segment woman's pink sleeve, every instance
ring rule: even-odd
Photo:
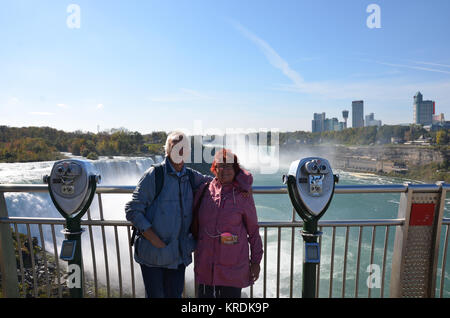
[[[245,201],[246,203],[244,215],[244,220],[245,224],[248,234],[248,240],[250,244],[251,256],[250,260],[252,264],[259,264],[262,258],[263,254],[262,241],[259,232],[259,228],[256,209],[253,197],[254,196],[250,194],[248,198],[247,197]]]

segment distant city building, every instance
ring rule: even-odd
[[[333,131],[341,131],[347,128],[347,122],[349,111],[345,109],[342,113],[345,122],[339,122],[338,118],[335,117],[331,118],[326,118],[325,112],[319,113],[315,113],[312,122],[312,133],[318,132]],[[361,121],[364,123],[364,120]],[[381,120],[380,123],[381,125]]]
[[[333,131],[335,130],[335,126],[339,125],[337,124],[339,123],[337,118],[332,118],[330,119],[326,118],[325,121],[325,130],[323,131]]]
[[[423,95],[418,91],[414,97],[414,105],[413,109],[414,123],[424,125],[431,125],[433,122],[433,116],[435,112],[435,102],[430,100],[423,100]]]
[[[344,126],[343,129],[347,128],[347,121],[349,113],[349,111],[347,110],[343,110],[342,113],[344,120],[344,124],[343,122]]]
[[[335,131],[339,131],[345,129],[345,124],[344,122],[340,122],[339,123],[338,118],[326,118],[326,116],[324,112],[322,113],[314,113],[314,118],[312,121],[312,133],[316,132]]]
[[[444,121],[440,122],[434,122],[433,124],[429,125],[424,125],[423,128],[428,131],[437,131],[445,129],[446,130],[450,129],[450,121]]]
[[[440,123],[444,123],[445,121],[444,114],[442,113],[439,115],[434,115],[432,119],[433,124]]]
[[[366,127],[371,126],[376,126],[381,127],[382,123],[381,124],[381,120],[375,120],[374,115],[374,113],[370,113],[370,114],[365,116],[365,125]]]
[[[352,128],[357,128],[364,127],[364,103],[361,99],[360,101],[353,101],[352,104]]]
[[[321,132],[325,131],[325,112],[321,113],[314,113],[314,118],[312,121],[312,132]]]
[[[334,130],[337,131],[341,131],[345,129],[346,127],[346,126],[345,122],[338,122],[337,125],[334,126]]]

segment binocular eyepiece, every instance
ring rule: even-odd
[[[308,161],[304,166],[305,169],[307,173],[312,174],[325,174],[329,173],[329,169],[328,169],[327,165],[320,161],[320,159],[313,159],[315,160]]]

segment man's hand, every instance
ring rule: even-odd
[[[157,248],[162,248],[166,247],[166,245],[151,228],[148,228],[143,234],[143,235],[151,244]]]
[[[251,264],[250,267],[250,273],[252,281],[255,282],[259,277],[260,269],[260,265],[258,264]]]

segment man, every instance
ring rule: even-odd
[[[132,196],[132,200],[125,205],[126,218],[142,233],[135,242],[135,248],[134,259],[140,264],[147,298],[181,298],[184,285],[185,269],[192,261],[191,253],[195,248],[195,241],[190,231],[192,219],[193,191],[203,183],[211,181],[212,177],[204,175],[194,170],[188,172],[184,165],[184,159],[190,151],[188,139],[184,133],[176,131],[169,134],[166,141],[165,148],[166,155],[162,165],[164,173],[163,184],[160,192],[155,200],[156,192],[155,167],[149,168],[140,180]]]

